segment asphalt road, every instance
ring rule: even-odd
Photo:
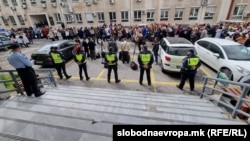
[[[135,71],[131,70],[128,64],[123,64],[120,60],[118,63],[118,67],[119,79],[121,79],[121,83],[118,84],[114,83],[114,76],[112,72],[111,77],[111,84],[107,83],[107,71],[101,63],[102,59],[101,58],[96,60],[87,60],[87,64],[89,76],[91,77],[90,81],[80,81],[79,77],[78,68],[77,64],[72,60],[67,62],[66,69],[68,74],[72,75],[72,78],[68,80],[63,79],[63,80],[58,79],[58,76],[56,72],[53,72],[58,84],[71,85],[81,86],[88,87],[94,87],[116,89],[134,90],[141,91],[146,91],[159,92],[169,94],[196,94],[200,93],[202,85],[202,80],[203,76],[215,77],[216,73],[204,64],[202,65],[197,74],[195,80],[196,80],[195,84],[196,88],[194,93],[189,93],[189,84],[187,79],[185,87],[183,92],[176,88],[176,86],[180,80],[180,74],[176,73],[162,73],[159,65],[153,65],[151,73],[152,86],[147,86],[146,73],[144,76],[144,82],[143,80],[144,85],[139,85],[139,70]],[[29,45],[29,48],[23,48],[22,51],[25,54],[30,57],[31,53],[37,50],[44,44],[50,42],[49,40],[45,39],[36,39],[33,44]],[[14,69],[9,64],[6,59],[10,51],[0,51],[0,66],[3,69]],[[133,60],[137,62],[137,55],[138,51],[137,50],[135,55]],[[42,67],[38,65],[34,65],[35,70]],[[152,47],[151,43],[147,43],[150,50]],[[132,55],[134,44],[131,43],[132,47],[131,54]],[[104,49],[107,45],[107,42],[104,42]],[[97,47],[100,51],[100,45],[97,45]],[[119,47],[120,42],[118,42]]]

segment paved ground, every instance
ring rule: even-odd
[[[189,85],[187,80],[186,85],[183,92],[176,88],[176,86],[180,80],[180,75],[175,73],[162,73],[159,65],[154,64],[151,73],[152,87],[147,86],[146,76],[144,76],[144,86],[139,85],[139,71],[134,71],[130,69],[129,64],[123,64],[119,60],[118,66],[119,78],[121,79],[121,83],[119,84],[112,83],[110,84],[107,83],[107,69],[105,69],[101,63],[102,59],[101,58],[96,60],[88,60],[87,64],[88,66],[88,72],[91,79],[89,82],[79,80],[78,67],[76,63],[72,60],[67,63],[67,72],[73,76],[70,80],[61,80],[57,79],[58,84],[71,85],[93,87],[120,89],[129,90],[146,91],[159,92],[177,94],[185,93],[189,93]],[[204,65],[202,66],[197,74],[196,79],[196,90],[195,94],[198,94],[200,92],[202,85],[202,77],[206,75],[207,76],[215,76],[214,71]],[[36,51],[39,48],[44,44],[50,42],[46,39],[41,39],[39,40],[34,40],[34,44],[33,44],[28,48],[22,48],[22,52],[28,56],[30,56],[32,52]],[[4,69],[13,69],[6,60],[7,54],[8,56],[8,51],[0,51],[0,66]],[[135,45],[131,42],[131,53],[132,53]],[[152,49],[152,46],[150,42],[148,42],[149,49]],[[105,50],[108,42],[104,42],[104,48]],[[97,45],[97,50],[101,50],[100,45]],[[38,69],[40,66],[35,65],[34,68]],[[134,59],[137,63],[137,54]],[[56,72],[55,73],[54,77],[58,78]],[[114,78],[114,75],[112,73],[111,78]],[[136,50],[136,54],[138,53],[138,50]],[[118,41],[118,46],[120,43]],[[113,81],[115,80],[110,80]]]

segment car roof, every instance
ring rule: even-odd
[[[211,42],[216,43],[222,46],[225,45],[240,45],[240,44],[234,41],[229,40],[225,39],[217,38],[212,38],[206,37],[208,38],[203,38],[199,40],[203,40]]]
[[[58,46],[63,43],[68,42],[70,42],[72,40],[61,40],[59,41],[54,41],[45,45],[45,46],[49,45],[54,46]],[[72,41],[73,42],[73,39]]]
[[[192,45],[192,43],[186,39],[181,37],[166,37],[165,39],[171,44],[188,44]]]

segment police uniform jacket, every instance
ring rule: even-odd
[[[107,62],[108,63],[108,65],[117,65],[117,61],[118,61],[117,55],[114,53],[113,52],[109,52],[108,54],[105,55],[105,62]],[[109,60],[109,55],[111,60]],[[111,64],[109,64],[109,62],[111,62]],[[113,57],[111,57],[112,55]],[[114,57],[114,58],[113,57]],[[112,58],[112,59],[111,59]]]
[[[189,73],[192,74],[196,73],[198,68],[200,67],[201,63],[199,58],[195,55],[190,55],[186,57],[183,59],[183,64],[181,70],[181,72],[185,73]],[[196,65],[191,64],[191,59],[195,59],[197,62],[198,63],[193,63]]]
[[[63,54],[58,51],[52,51],[54,52],[50,52],[50,55],[52,59],[53,64],[60,64],[65,62],[65,58]],[[54,58],[53,55],[56,55],[57,57],[58,58]]]
[[[83,53],[76,53],[74,57],[74,61],[77,63],[84,64],[86,63],[86,55]]]
[[[152,67],[153,61],[154,61],[152,52],[147,50],[143,50],[138,56],[138,59],[139,67],[143,68],[145,66],[143,65],[147,65],[150,69]],[[142,57],[146,55],[150,55],[149,56],[145,56],[150,58],[146,59],[146,61],[143,61]]]

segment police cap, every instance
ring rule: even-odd
[[[10,48],[13,49],[17,49],[17,48],[21,47],[21,45],[17,43],[12,43],[14,44],[11,44]]]

